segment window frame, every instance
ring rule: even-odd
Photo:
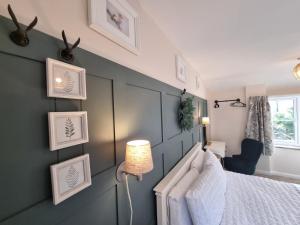
[[[274,145],[275,147],[284,148],[296,149],[300,150],[300,125],[299,121],[300,115],[300,96],[298,95],[286,95],[282,96],[269,96],[269,102],[272,101],[280,100],[291,99],[293,100],[294,108],[294,117],[295,137],[295,141],[292,143],[288,143],[288,141],[276,140],[274,137]],[[273,116],[272,119],[272,128],[273,126]],[[270,106],[271,108],[271,103]]]

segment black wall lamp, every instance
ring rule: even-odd
[[[229,105],[232,107],[246,107],[246,104],[242,102],[241,101],[238,97],[237,99],[225,100],[215,100],[215,103],[214,108],[218,108],[220,107],[219,103],[226,102],[233,102]]]

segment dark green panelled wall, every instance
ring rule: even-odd
[[[144,176],[143,182],[137,182],[135,178],[130,177],[130,186],[133,200],[134,216],[134,225],[149,225],[156,224],[156,213],[155,196],[152,189],[197,141],[201,140],[201,128],[198,124],[198,115],[207,115],[206,100],[197,97],[193,98],[196,109],[194,127],[191,132],[182,132],[177,123],[177,111],[180,100],[180,90],[81,49],[76,49],[74,64],[86,68],[87,74],[87,100],[83,101],[63,99],[47,98],[46,93],[46,82],[45,61],[47,57],[58,59],[58,49],[64,45],[61,41],[37,31],[30,32],[30,45],[24,48],[16,45],[9,40],[9,32],[15,28],[10,20],[0,17],[0,96],[1,100],[0,109],[1,114],[0,121],[1,127],[0,136],[1,140],[0,173],[0,225],[127,225],[129,217],[128,200],[125,193],[125,186],[116,182],[115,177],[116,166],[124,160],[124,150],[126,142],[131,139],[143,138],[151,140],[154,163],[154,170]],[[56,206],[52,205],[51,184],[49,166],[85,153],[90,153],[92,177],[92,186]],[[49,151],[47,113],[51,111],[78,111],[87,110],[88,116],[90,141],[86,144],[71,147],[52,152]]]

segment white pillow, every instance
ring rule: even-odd
[[[223,171],[224,177],[226,177],[226,176],[220,161],[219,160],[211,151],[206,151],[205,154],[205,166],[208,165],[212,165],[216,167],[217,167],[218,170]]]
[[[177,184],[173,187],[168,196],[169,210],[169,217],[170,225],[193,225],[192,222],[188,209],[185,197],[185,195],[189,188],[199,175],[198,171],[195,169],[191,169],[185,174]]]
[[[222,168],[221,171],[216,164],[205,164],[202,172],[196,180],[188,191],[185,196],[190,214],[192,219],[193,225],[219,225],[221,222],[225,206],[226,179],[226,176]],[[208,155],[208,162],[212,162],[215,160]]]
[[[196,156],[191,163],[191,164],[190,168],[193,169],[191,168],[196,168],[200,174],[201,170],[202,171],[205,156],[205,152],[202,150],[200,150]]]

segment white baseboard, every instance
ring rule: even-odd
[[[277,171],[268,171],[260,170],[256,170],[256,172],[254,173],[264,175],[268,175],[272,176],[272,175],[285,177],[295,179],[299,179],[300,181],[300,175],[286,173]]]
[[[257,170],[256,169],[255,174],[268,175],[272,175],[272,172],[270,171],[261,170]]]

